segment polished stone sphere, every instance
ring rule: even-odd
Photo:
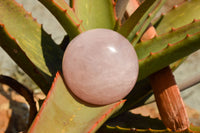
[[[63,71],[64,80],[66,84],[73,94],[77,97],[83,101],[90,104],[99,105],[105,105],[113,103],[122,99],[131,91],[135,84],[137,79],[139,66],[138,65],[138,59],[135,51],[133,47],[125,37],[114,31],[106,29],[94,29],[82,33],[73,39],[68,45],[64,54],[62,67]]]

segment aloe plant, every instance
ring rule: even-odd
[[[154,18],[158,11],[164,4],[166,0],[146,0],[138,7],[136,11],[129,16],[126,15],[128,10],[126,7],[128,2],[133,0],[71,0],[69,5],[63,0],[39,0],[56,18],[66,32],[70,40],[66,43],[64,40],[60,45],[56,45],[49,34],[47,34],[43,28],[23,7],[13,0],[2,0],[0,3],[0,45],[10,56],[33,80],[47,96],[33,122],[28,131],[29,132],[73,132],[127,132],[174,132],[174,130],[165,127],[161,121],[157,120],[159,128],[153,129],[147,125],[144,125],[143,129],[136,129],[135,123],[126,123],[118,126],[116,123],[118,116],[130,110],[143,105],[153,93],[149,79],[155,73],[168,66],[172,69],[176,68],[183,60],[183,58],[200,49],[200,0],[186,1],[180,5],[166,13],[156,20]],[[135,86],[128,96],[118,102],[102,106],[95,106],[89,105],[76,98],[68,89],[63,80],[62,71],[62,60],[65,47],[78,35],[88,30],[102,28],[116,31],[125,37],[132,44],[136,51],[139,61],[139,75]],[[141,38],[149,27],[149,25],[153,25],[157,33],[155,37],[147,41],[141,41]],[[184,132],[196,131],[200,131],[200,128],[192,125]],[[147,120],[152,121],[152,119],[144,117],[144,121]]]

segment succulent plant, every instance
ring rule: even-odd
[[[184,60],[188,55],[200,49],[200,1],[196,0],[186,1],[167,12],[156,19],[154,19],[159,10],[164,4],[166,0],[147,0],[139,4],[134,0],[71,0],[69,5],[63,0],[39,0],[55,17],[67,33],[67,42],[63,41],[60,45],[56,45],[49,34],[46,33],[42,26],[23,7],[13,0],[2,0],[0,3],[0,45],[10,56],[33,80],[47,96],[41,107],[36,117],[32,111],[32,118],[29,123],[31,125],[27,131],[31,133],[50,132],[70,132],[74,133],[81,132],[166,132],[184,131],[186,132],[195,131],[200,131],[200,128],[189,124],[187,114],[181,98],[180,93],[172,74],[172,70],[176,69]],[[107,100],[106,98],[107,94],[100,94],[103,102],[99,104],[100,98],[96,101],[94,93],[100,93],[95,90],[102,87],[102,83],[98,87],[98,83],[90,85],[96,88],[86,90],[88,94],[81,92],[75,92],[73,88],[76,84],[75,91],[78,85],[78,91],[82,90],[81,78],[68,80],[74,76],[65,76],[71,73],[80,75],[78,70],[83,68],[82,64],[88,65],[88,63],[80,63],[80,59],[85,59],[91,56],[95,56],[97,53],[85,53],[84,57],[71,51],[69,47],[77,44],[73,40],[77,40],[80,45],[83,41],[83,46],[77,52],[81,53],[83,48],[90,50],[92,47],[87,41],[96,43],[92,35],[86,36],[86,43],[81,37],[90,31],[94,31],[99,36],[104,36],[104,38],[94,46],[98,49],[106,42],[113,42],[112,34],[116,34],[120,36],[120,41],[114,43],[122,45],[122,41],[131,43],[133,47],[128,46],[120,47],[122,51],[124,47],[128,49],[125,53],[127,57],[119,60],[120,66],[128,62],[133,59],[130,63],[132,67],[139,62],[139,72],[136,84],[133,86],[138,73],[133,74],[138,67],[130,70],[120,77],[116,71],[109,72],[110,76],[119,76],[111,84],[111,91]],[[148,103],[148,98],[154,93],[163,123],[156,119],[158,128],[154,129],[145,125],[143,129],[136,129],[135,123],[126,123],[118,126],[115,122],[118,121],[118,117],[130,110]],[[19,93],[26,97],[27,101],[33,103],[31,95],[27,88],[7,77],[1,75],[0,82],[10,85],[15,90],[23,88],[25,93]],[[104,49],[101,54],[97,56],[97,61],[102,57],[104,62],[108,56],[104,57]],[[80,65],[76,68],[69,65],[77,65],[72,57],[76,57]],[[120,92],[123,94],[112,101],[111,97]],[[97,82],[96,78],[88,78],[86,82]],[[130,84],[124,88],[117,88],[122,84]],[[154,121],[150,118],[143,117],[145,120]],[[137,59],[134,54],[133,46],[137,54]],[[115,67],[114,63],[110,62],[111,67]],[[102,106],[92,105],[87,103],[98,104]],[[107,85],[106,79],[101,79]],[[111,68],[105,67],[105,69],[111,70]],[[86,73],[82,73],[84,79]],[[81,72],[92,72],[87,70]],[[123,70],[117,68],[119,72]],[[103,29],[104,33],[98,28]],[[123,83],[129,81],[132,83]],[[134,117],[131,114],[129,118]],[[126,98],[122,98],[127,94]],[[97,73],[98,76],[102,73]],[[108,57],[112,59],[115,57]],[[98,64],[102,67],[104,65]],[[118,67],[125,69],[125,67]],[[66,47],[66,53],[64,52]],[[34,106],[34,104],[29,105]]]

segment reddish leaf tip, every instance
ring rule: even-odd
[[[165,48],[167,48],[173,45],[173,44],[168,43],[167,47]]]
[[[140,35],[139,34],[139,30],[137,33],[136,31],[136,36]]]
[[[198,21],[197,19],[193,19],[192,23],[194,23]]]
[[[158,34],[155,34],[154,38],[157,38],[158,36]]]
[[[66,13],[67,13],[67,9],[64,9],[63,12]]]
[[[166,15],[165,13],[161,13],[161,15],[162,17]]]
[[[5,25],[0,23],[0,28],[5,28]]]
[[[152,13],[150,13],[149,12],[148,17],[151,17],[152,15]]]
[[[83,19],[82,21],[81,19],[79,24],[76,24],[77,28],[79,28],[83,22]]]
[[[150,52],[150,56],[154,55],[156,53]]]
[[[193,35],[187,34],[186,37],[187,38],[191,37]]]
[[[171,29],[171,32],[177,31],[176,30],[173,26]]]
[[[174,4],[173,9],[175,9],[179,6],[177,5],[175,5]]]
[[[112,1],[113,6],[116,6],[116,2],[113,0]]]

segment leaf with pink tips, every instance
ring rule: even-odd
[[[118,126],[111,126],[107,125],[103,128],[105,129],[101,129],[102,131],[103,132],[100,131],[96,133],[104,133],[102,132],[110,133],[177,133],[177,132],[171,130],[167,128],[167,129],[158,130],[160,129],[154,129],[148,128],[150,129],[144,129],[130,128],[126,128]],[[199,133],[200,131],[199,127],[190,126],[190,129],[188,129],[185,131],[181,131],[181,132],[179,131],[178,133]]]
[[[72,5],[75,13],[78,17],[80,19],[83,21],[83,26],[84,26],[86,30],[98,28],[114,29],[116,24],[116,19],[115,8],[115,4],[114,0],[91,0],[72,0]]]
[[[81,101],[71,94],[69,90],[67,89],[63,80],[59,73],[57,73],[57,74],[51,89],[48,94],[46,99],[41,108],[39,113],[36,117],[32,125],[29,130],[29,133],[37,133],[41,132],[56,133],[66,132],[71,133],[81,133],[86,132],[91,133],[96,131],[108,118],[120,108],[122,107],[125,101],[123,100],[109,105],[103,106],[91,106]]]
[[[0,45],[11,57],[18,65],[22,67],[27,74],[31,76],[30,77],[34,79],[34,80],[39,86],[39,87],[43,88],[49,86],[49,82],[50,78],[48,75],[43,72],[35,65],[33,63],[26,54],[20,47],[18,44],[18,42],[15,38],[11,37],[5,28],[5,26],[0,24]],[[42,85],[41,82],[41,81],[43,81]]]
[[[121,27],[118,31],[120,33],[124,36],[131,42],[132,42],[133,46],[137,43],[147,27],[148,27],[151,21],[155,15],[162,6],[164,4],[165,0],[149,0],[147,1],[146,1],[142,4],[140,6]]]
[[[162,35],[157,36],[154,38],[148,41],[138,43],[135,47],[138,57],[140,60],[140,62],[145,61],[145,59],[148,59],[157,56],[159,52],[162,52],[168,48],[170,48],[176,43],[180,41],[184,42],[186,38],[186,37],[190,37],[193,36],[191,35],[200,31],[200,21],[198,20],[196,20],[196,21],[182,27],[176,28],[173,29],[173,32],[171,31]],[[119,113],[120,113],[126,110],[137,107],[137,106],[141,106],[144,101],[142,101],[146,99],[152,94],[151,89],[151,87],[149,86],[147,81],[140,80],[136,85],[133,90],[127,98],[127,101],[122,108]],[[166,62],[162,62],[157,64],[152,65],[152,66],[151,70],[156,69],[155,71],[159,70],[161,67],[159,66],[163,63],[167,63]],[[175,69],[185,58],[183,60],[179,60],[179,62],[174,64],[175,63],[171,64],[172,62],[167,65],[169,65]],[[143,71],[147,69],[141,69],[140,67],[140,77],[142,73],[143,74],[150,72],[151,71]],[[167,59],[168,61],[173,59],[177,57],[169,57],[171,58]],[[137,97],[141,97],[142,100],[141,100]],[[185,51],[181,53],[183,53],[188,50],[183,50]],[[144,76],[147,77],[148,75]],[[151,64],[151,62],[148,63]],[[149,67],[149,65],[146,66]]]
[[[150,40],[149,41],[141,42],[137,44],[136,44],[135,48],[139,59],[142,59],[149,55],[150,52],[156,52],[164,48],[168,45],[175,43],[183,39],[190,34],[192,34],[196,33],[200,31],[200,20],[196,20],[196,21],[178,28],[171,28],[174,30],[172,30],[167,33],[157,36]]]
[[[129,133],[133,132],[137,133],[144,132],[148,132],[150,133],[156,131],[160,132],[164,132],[171,131],[165,127],[162,121],[157,118],[152,118],[149,116],[143,116],[140,114],[134,114],[130,112],[126,112],[114,118],[107,121],[97,132],[98,133],[104,133],[121,132]]]
[[[189,1],[185,1],[184,3],[179,5],[175,8],[174,8],[170,11],[165,14],[162,19],[159,23],[156,29],[158,34],[162,34],[167,32],[171,30],[172,27],[177,28],[185,25],[190,23],[195,19],[200,19],[200,1],[198,0],[187,0]]]
[[[168,45],[164,48],[158,51],[159,52],[155,52],[150,56],[148,56],[144,58],[139,60],[139,73],[138,80],[141,80],[147,77],[151,74],[161,69],[182,58],[200,49],[200,44],[199,46],[200,38],[200,31],[189,36],[185,36],[185,38],[176,42],[169,46]]]
[[[152,118],[149,116],[143,116],[139,114],[134,114],[130,112],[127,112],[117,117],[107,121],[97,132],[98,133],[174,133],[178,132],[185,133],[194,132],[192,133],[198,132],[200,131],[200,127],[195,126],[191,124],[189,128],[184,131],[173,131],[170,129],[165,127],[163,123],[160,119],[156,118]]]
[[[12,0],[8,0],[4,1],[0,1],[0,22],[6,26],[0,29],[0,44],[2,48],[6,50],[6,51],[24,71],[32,78],[45,93],[47,93],[52,81],[55,74],[58,70],[61,70],[61,66],[63,51],[59,47],[59,46],[55,44],[50,35],[49,35],[43,30],[42,25],[39,25],[36,21],[31,15],[31,14],[26,12],[21,5]],[[18,56],[12,52],[14,51],[18,53]]]
[[[71,39],[72,39],[80,33],[85,31],[85,28],[83,27],[82,20],[79,19],[72,8],[63,0],[38,0],[57,18],[57,19],[62,26],[68,34],[70,38]]]

